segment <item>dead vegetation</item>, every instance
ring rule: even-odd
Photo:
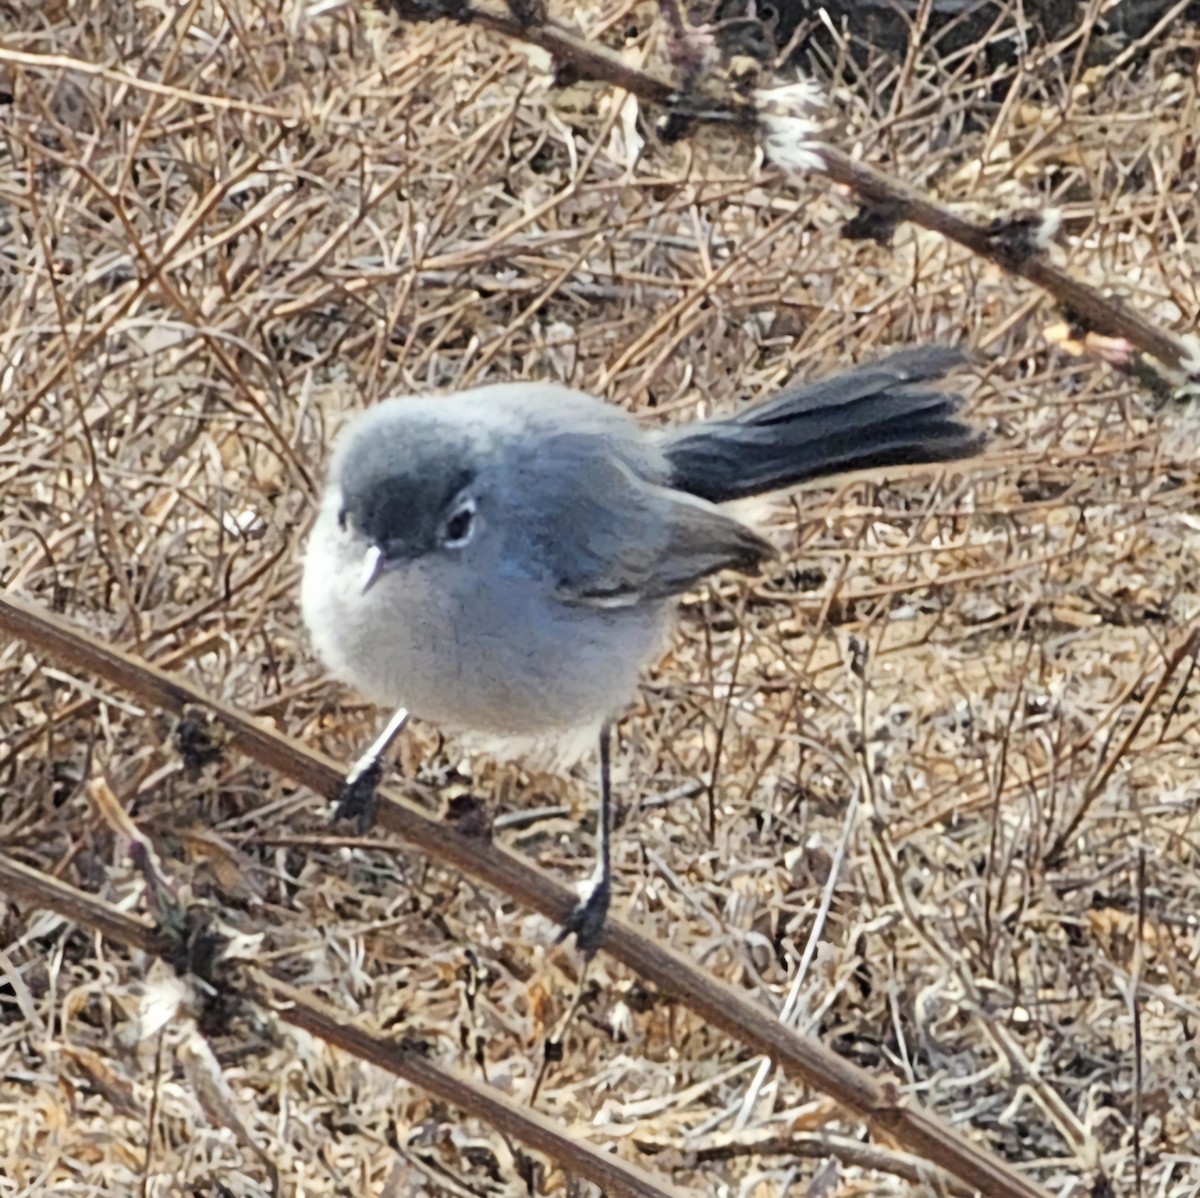
[[[345,761],[372,735],[378,715],[321,678],[296,621],[297,558],[330,435],[345,413],[384,395],[502,377],[561,378],[663,421],[684,419],[916,339],[970,342],[992,359],[967,386],[996,447],[977,467],[809,493],[771,518],[787,566],[754,586],[730,579],[686,604],[677,639],[620,731],[619,913],[852,1060],[1057,1192],[1195,1192],[1198,985],[1193,822],[1200,794],[1192,629],[1197,609],[1196,426],[1188,410],[1046,342],[1059,317],[1028,284],[911,224],[888,247],[838,236],[855,205],[820,181],[784,182],[733,135],[712,129],[638,153],[637,106],[594,84],[554,88],[537,53],[485,32],[440,23],[398,26],[374,12],[246,2],[126,5],[49,0],[4,37],[0,286],[0,582],[20,594]],[[0,845],[6,855],[116,903],[142,909],[142,880],[87,792],[102,777],[182,881],[263,939],[260,958],[281,976],[527,1105],[575,986],[577,961],[551,948],[551,924],[423,857],[347,847],[319,797],[235,752],[181,759],[170,719],[9,639],[0,644]],[[170,1040],[136,1039],[147,960],[28,905],[6,905],[3,924],[0,1155],[17,1193],[265,1192],[275,1169],[284,1193],[505,1194],[561,1192],[574,1183],[497,1132],[311,1037],[237,1020],[210,1037],[245,1136],[223,1123]],[[1021,72],[1003,102],[966,56],[839,66],[845,135],[912,187],[983,212],[1062,207],[1071,270],[1177,334],[1194,330],[1200,309],[1195,150],[1200,33],[1182,19],[1111,66],[1083,66],[1093,27]],[[920,1175],[831,1106],[601,954],[565,1046],[537,1087],[536,1110],[671,1184],[703,1193],[906,1192]],[[588,808],[590,777],[550,780],[463,762],[429,730],[414,729],[400,768],[440,805],[497,798],[500,813],[560,805],[569,813],[501,832],[504,842],[573,877],[590,851],[574,817]],[[663,31],[649,6],[593,4],[576,14],[589,35],[649,64],[664,62]]]

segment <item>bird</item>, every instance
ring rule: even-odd
[[[338,814],[370,822],[386,749],[413,716],[503,759],[548,751],[567,761],[586,745],[599,746],[599,809],[596,864],[561,932],[590,957],[602,941],[612,893],[611,726],[636,695],[641,670],[666,649],[678,598],[721,570],[756,575],[778,554],[769,540],[738,517],[732,503],[848,473],[959,461],[979,454],[987,436],[961,416],[962,396],[932,385],[967,361],[963,350],[925,344],[828,377],[798,383],[729,413],[670,427],[647,427],[622,408],[556,382],[517,381],[486,384],[453,393],[390,397],[349,419],[331,454],[326,486],[304,553],[300,606],[315,653],[330,673],[394,715],[347,775]]]

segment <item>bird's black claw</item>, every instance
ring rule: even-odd
[[[383,770],[380,762],[376,761],[360,771],[354,771],[348,775],[333,816],[333,821],[355,820],[359,834],[366,834],[374,826],[378,807],[376,789],[382,779]]]
[[[580,900],[565,921],[555,943],[561,943],[571,935],[575,936],[577,946],[586,957],[591,957],[601,945],[611,898],[611,887],[608,879],[600,879],[592,887],[586,897]]]

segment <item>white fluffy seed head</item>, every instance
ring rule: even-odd
[[[767,157],[777,166],[792,174],[820,173],[825,166],[820,151],[822,141],[817,117],[825,102],[824,94],[817,84],[806,78],[793,83],[759,90],[755,93],[762,132],[762,144]]]

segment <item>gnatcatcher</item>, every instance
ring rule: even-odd
[[[385,399],[353,419],[339,438],[304,563],[301,610],[316,649],[329,671],[375,702],[397,709],[386,730],[350,772],[340,814],[371,812],[384,751],[412,715],[505,753],[599,740],[600,802],[597,863],[589,886],[564,928],[587,953],[599,946],[611,893],[610,721],[633,698],[641,667],[664,648],[676,596],[724,568],[751,573],[776,554],[770,543],[718,505],[846,472],[962,459],[978,452],[985,437],[958,418],[961,397],[922,386],[964,362],[958,349],[923,346],[821,381],[802,384],[729,415],[669,429],[645,429],[618,407],[557,384],[528,382],[489,385],[450,395]]]

